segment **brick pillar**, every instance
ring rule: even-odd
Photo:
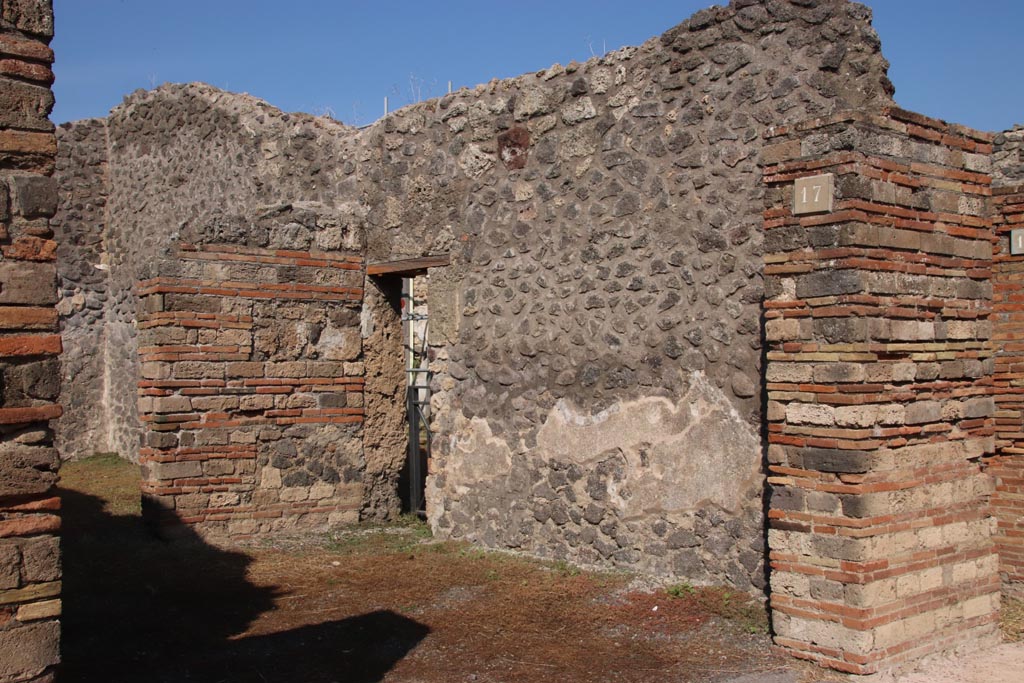
[[[992,509],[998,523],[996,540],[1000,561],[1000,572],[1006,592],[1024,598],[1024,254],[1011,254],[1010,239],[1013,229],[1024,229],[1024,185],[994,188],[991,212],[997,237],[993,278],[993,339],[995,350],[995,418],[996,446],[994,455],[986,460],[987,467],[995,482]]]
[[[766,311],[770,518],[771,603],[776,643],[795,655],[848,673],[867,674],[893,668],[934,651],[997,641],[998,580],[988,501],[991,486],[979,463],[993,445],[990,332],[992,243],[987,209],[991,136],[894,109],[875,114],[838,115],[771,132],[762,160],[770,205],[765,215]],[[798,178],[832,174],[834,204],[830,210],[794,214],[794,188]]]
[[[362,422],[364,373],[359,322],[364,272],[360,255],[258,248],[231,244],[180,245],[176,257],[157,264],[154,276],[139,282],[139,415],[144,429],[140,457],[143,473],[143,510],[150,521],[163,527],[192,528],[204,536],[242,536],[297,527],[324,528],[333,523],[357,521],[363,502]]]
[[[62,412],[56,401],[61,376],[57,357],[61,349],[55,307],[57,289],[55,261],[56,247],[49,222],[56,209],[57,191],[52,179],[57,142],[48,116],[54,101],[50,90],[53,54],[48,45],[54,28],[50,2],[41,0],[3,0],[0,12],[0,681],[51,681],[59,658],[60,567],[58,539],[60,502],[53,490],[59,460],[49,423]]]

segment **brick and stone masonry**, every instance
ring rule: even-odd
[[[1006,592],[1020,597],[1024,596],[1024,253],[1011,254],[1010,243],[1012,231],[1024,229],[1024,129],[1018,127],[995,137],[994,182],[990,211],[996,238],[993,268],[993,301],[992,322],[994,347],[995,451],[986,461],[988,471],[994,480],[995,490],[992,500],[992,511],[998,523],[996,542],[999,550],[1000,572]]]
[[[1006,255],[1006,231],[1020,223],[1021,135],[1017,129],[995,137],[897,110],[868,8],[842,0],[739,0],[701,13],[642,46],[458,92],[399,110],[362,131],[193,83],[132,94],[106,118],[66,125],[59,132],[60,301],[67,371],[83,379],[62,391],[69,408],[58,435],[70,458],[110,449],[143,464],[149,518],[190,525],[204,534],[246,535],[393,516],[399,509],[396,487],[405,449],[401,344],[394,281],[365,275],[377,263],[444,253],[449,265],[428,271],[434,444],[426,495],[433,533],[545,557],[758,591],[766,587],[766,508],[773,617],[778,645],[824,665],[858,674],[879,671],[944,648],[989,642],[994,636],[1000,570],[1010,586],[1020,566],[1021,428],[1014,260]],[[829,213],[793,214],[796,179],[822,174],[834,177],[834,205]]]
[[[313,431],[271,422],[295,418],[275,411],[355,410],[316,403],[307,379],[337,376],[311,369],[341,338],[315,333],[327,301],[308,301],[302,313],[287,299],[192,291],[163,296],[182,312],[251,316],[264,330],[235,330],[217,350],[168,351],[200,344],[198,334],[145,317],[170,313],[157,304],[139,320],[140,281],[173,288],[175,279],[242,282],[253,292],[315,274],[280,265],[206,260],[202,274],[186,244],[270,251],[352,253],[374,263],[448,252],[451,266],[430,270],[429,310],[435,375],[433,458],[427,493],[430,522],[437,534],[594,566],[615,566],[757,591],[765,587],[761,415],[761,189],[756,159],[764,127],[844,108],[890,103],[884,62],[865,7],[833,0],[818,4],[747,2],[706,11],[640,47],[458,92],[404,109],[361,131],[197,84],[131,94],[107,119],[61,126],[61,183],[71,189],[60,213],[81,242],[69,246],[61,281],[68,366],[82,369],[86,381],[68,393],[67,439],[147,462],[147,491],[159,491],[161,508],[203,528],[272,530],[292,522],[253,522],[245,516],[305,509],[340,476],[349,488],[330,505],[351,506],[358,491],[360,519],[397,513],[396,482],[404,455],[400,327],[387,302],[390,283],[361,280],[364,299],[343,305],[363,344],[351,372],[365,372],[363,420],[333,431],[361,432],[362,445],[324,475],[303,463],[324,447]],[[270,379],[291,379],[297,390],[269,402],[230,398]],[[79,351],[96,336],[90,305],[102,307],[105,356],[101,373]],[[108,424],[86,440],[81,405],[99,405]],[[230,434],[224,420],[268,420],[239,434]],[[217,391],[182,410],[187,389]],[[199,387],[149,386],[150,381],[198,381]],[[214,448],[235,448],[237,463],[215,455]],[[352,236],[347,246],[331,237],[340,225]],[[166,354],[223,353],[206,361]],[[225,375],[247,361],[253,376]],[[331,519],[319,514],[290,516],[293,522]],[[144,384],[141,407],[133,401],[140,376]]]
[[[297,526],[321,528],[358,520],[363,501],[362,435],[364,370],[358,321],[362,298],[363,264],[360,254],[261,249],[229,244],[180,244],[178,258],[157,265],[158,276],[138,282],[140,379],[138,406],[144,434],[139,460],[143,470],[143,502],[153,521],[195,525],[206,533],[225,532],[235,537]],[[291,336],[288,320],[316,330],[314,334]]]
[[[59,654],[59,620],[60,613],[59,500],[53,490],[58,462],[50,421],[60,416],[58,355],[61,350],[56,309],[56,244],[49,221],[57,207],[57,188],[52,176],[57,146],[49,116],[53,101],[51,91],[53,54],[48,45],[53,34],[53,12],[46,0],[4,0],[0,5],[0,682],[52,681]]]
[[[881,111],[840,114],[769,131],[762,159],[769,192],[765,215],[766,335],[769,346],[766,372],[770,501],[769,528],[773,622],[777,643],[797,655],[850,673],[874,673],[944,648],[997,642],[998,573],[989,506],[990,480],[982,471],[981,457],[993,454],[992,339],[992,234],[987,202],[990,193],[992,136],[887,107]],[[832,212],[794,215],[793,196],[796,178],[832,174],[835,190]]]

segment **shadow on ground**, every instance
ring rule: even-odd
[[[246,554],[215,548],[194,535],[168,542],[157,539],[144,528],[138,516],[108,514],[102,499],[68,489],[62,490],[64,574],[63,659],[60,681],[71,683],[123,681],[218,683],[301,683],[378,681],[430,632],[426,626],[395,613],[383,610],[266,635],[240,636],[261,613],[274,609],[277,588],[253,585],[245,575],[251,560]]]

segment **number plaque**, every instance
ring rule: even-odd
[[[1010,235],[1010,251],[1011,255],[1020,255],[1024,254],[1024,229],[1012,229]]]
[[[828,212],[832,211],[833,203],[834,175],[830,173],[821,175],[800,178],[795,181],[793,212],[796,215],[812,213]]]

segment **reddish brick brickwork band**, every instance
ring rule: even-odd
[[[60,378],[57,356],[61,351],[56,312],[56,244],[50,224],[57,202],[57,188],[52,178],[57,143],[48,116],[54,100],[51,91],[53,54],[48,45],[53,33],[53,14],[47,0],[4,0],[0,5],[0,209],[0,681],[52,681],[59,656],[61,573],[59,554],[60,501],[53,491],[59,461],[49,421],[62,414],[57,401]]]
[[[771,496],[770,519],[771,604],[777,643],[794,654],[843,671],[862,674],[884,670],[926,654],[970,641],[995,642],[999,584],[988,504],[990,486],[979,459],[992,452],[991,221],[987,216],[991,136],[891,108],[879,114],[840,115],[770,132],[763,158],[770,207],[765,211],[768,427]],[[833,173],[836,201],[832,213],[793,215],[793,188],[796,178]]]
[[[161,275],[138,283],[141,378],[139,384],[139,414],[145,432],[139,460],[143,467],[145,510],[159,524],[190,524],[206,534],[228,533],[235,536],[280,529],[357,520],[363,497],[361,469],[364,371],[360,358],[359,310],[363,299],[363,261],[360,255],[252,248],[234,245],[179,245],[178,257],[160,265]],[[316,330],[297,335],[294,324]]]

